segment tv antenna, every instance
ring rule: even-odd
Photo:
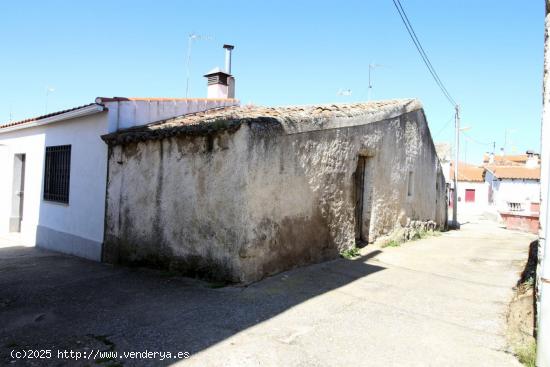
[[[207,35],[201,35],[193,33],[192,33],[188,35],[187,55],[186,66],[186,92],[185,97],[188,98],[189,92],[190,73],[191,57],[192,45],[193,41],[204,40],[210,40],[214,37]]]
[[[372,87],[373,89],[372,80],[372,76],[374,69],[382,67],[384,67],[384,65],[372,63],[370,63],[368,67],[368,100],[371,100],[372,94]]]
[[[349,89],[340,89],[337,91],[337,95],[342,96],[351,96],[352,94],[352,90],[348,88]]]
[[[52,87],[46,87],[45,106],[45,114],[49,113],[48,112],[48,108],[49,94],[55,91],[56,90]]]

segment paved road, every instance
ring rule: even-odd
[[[10,240],[0,240],[0,364],[25,365],[118,365],[169,365],[178,363],[178,359],[107,359],[93,363],[68,359],[36,360],[17,360],[8,356],[12,349],[53,349],[56,358],[58,349],[92,353],[96,350],[121,352],[138,351],[189,352],[191,356],[182,365],[201,366],[520,366],[507,350],[505,338],[505,314],[532,236],[500,229],[490,222],[480,221],[464,225],[462,230],[392,248],[367,247],[360,259],[352,261],[342,259],[286,272],[246,287],[217,288],[212,284],[150,271],[113,267],[37,249],[19,246]]]

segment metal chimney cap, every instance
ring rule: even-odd
[[[218,67],[215,67],[215,68],[206,73],[204,76],[205,77],[212,75],[219,74],[224,74],[230,76],[232,76]]]
[[[223,47],[224,49],[233,50],[235,46],[234,45],[224,44]]]

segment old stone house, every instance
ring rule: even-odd
[[[411,99],[352,104],[270,108],[262,107],[234,107],[220,108],[170,119],[105,135],[103,139],[109,146],[104,260],[113,263],[141,264],[165,267],[189,274],[237,282],[247,282],[300,265],[330,259],[359,243],[368,243],[405,225],[411,220],[434,221],[441,227],[446,223],[445,181],[420,101]]]

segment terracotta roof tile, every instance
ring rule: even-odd
[[[520,154],[518,155],[494,155],[494,161],[490,164],[496,165],[519,166],[525,164],[529,158],[527,154]],[[490,157],[488,154],[484,154],[483,161],[484,165],[489,164]],[[537,153],[538,159],[540,163],[540,157]]]
[[[43,119],[59,115],[76,110],[94,105],[95,103],[92,103],[84,105],[64,110],[58,111],[43,115],[26,119],[7,123],[0,125],[0,129],[6,128],[14,126],[37,121]]]
[[[530,168],[523,166],[505,166],[493,165],[487,165],[486,169],[494,174],[496,178],[503,179],[521,179],[540,180],[540,166],[534,168]]]
[[[461,162],[459,162],[458,169],[458,181],[477,182],[484,182],[484,168],[477,166]],[[451,180],[454,180],[454,162],[451,162],[450,169],[451,170],[450,174]]]
[[[245,121],[284,121],[294,126],[306,124],[318,124],[322,126],[324,121],[334,118],[350,118],[373,114],[386,109],[395,109],[402,111],[408,105],[422,107],[416,99],[404,99],[402,100],[395,100],[373,101],[365,103],[294,106],[273,107],[251,106],[237,106],[217,108],[193,114],[189,114],[139,127],[123,130],[102,136],[105,141],[116,144],[155,139],[162,139],[169,136],[181,134],[201,134],[219,128],[219,125],[224,125],[228,128],[235,127]]]

